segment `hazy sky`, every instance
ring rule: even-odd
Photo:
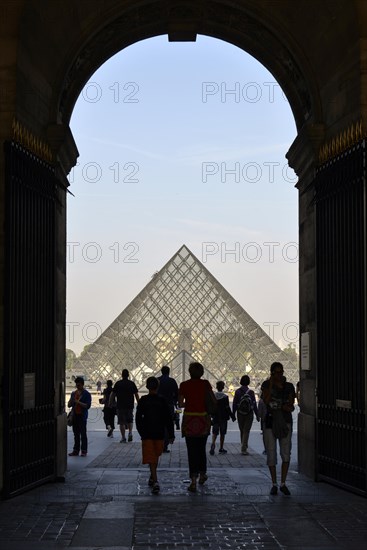
[[[69,175],[70,189],[75,196],[68,197],[68,230],[67,347],[78,353],[107,327],[182,245],[186,244],[251,316],[283,347],[298,338],[298,238],[296,177],[287,164],[285,154],[296,136],[294,119],[289,105],[274,77],[256,60],[242,50],[222,41],[199,36],[196,43],[169,43],[166,35],[140,42],[124,50],[109,60],[91,77],[75,105],[71,126],[80,154],[78,164]]]

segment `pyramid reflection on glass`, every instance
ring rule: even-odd
[[[256,387],[268,377],[270,364],[275,361],[283,362],[287,379],[294,383],[299,379],[298,368],[211,274],[184,244],[176,253],[103,333],[79,358],[75,366],[76,371],[84,373],[94,382],[120,379],[122,368],[130,370],[130,378],[140,387],[144,386],[147,376],[160,374],[161,365],[171,366],[171,375],[179,382],[189,378],[188,367],[191,361],[200,361],[205,367],[204,377],[212,383],[222,379],[228,385],[238,386],[242,374],[249,374],[252,387]]]

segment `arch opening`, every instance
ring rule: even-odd
[[[159,269],[184,242],[259,324],[262,330],[283,348],[298,342],[297,233],[297,198],[294,186],[297,180],[285,161],[284,155],[296,132],[293,118],[281,88],[265,68],[243,51],[221,41],[199,36],[197,44],[168,44],[160,37],[139,43],[113,57],[94,74],[83,90],[74,111],[71,126],[81,152],[79,164],[71,175],[71,189],[80,199],[69,200],[69,296],[67,336],[78,339],[77,353],[93,342],[145,285],[153,271]],[[84,274],[84,283],[73,281],[71,274],[81,270]],[[102,270],[108,274],[108,285],[97,277]],[[73,307],[73,300],[84,303],[84,310]],[[104,291],[89,300],[97,285]],[[125,280],[123,293],[119,288],[120,279]],[[259,385],[263,372],[253,381]],[[210,75],[210,80],[203,80],[203,74]],[[277,299],[287,294],[287,301]]]

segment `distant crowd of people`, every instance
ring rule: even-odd
[[[271,478],[270,495],[276,495],[279,491],[286,495],[291,495],[286,483],[291,454],[292,432],[292,417],[296,394],[294,386],[286,380],[282,363],[276,362],[271,365],[269,378],[262,383],[260,397],[257,402],[254,391],[250,389],[250,379],[248,375],[241,376],[240,386],[235,392],[231,409],[223,381],[217,381],[215,393],[208,380],[203,379],[204,366],[194,361],[189,367],[190,379],[181,383],[179,387],[171,376],[169,366],[163,366],[159,377],[150,376],[146,381],[147,395],[140,397],[135,383],[129,379],[129,370],[123,369],[121,380],[114,383],[109,379],[102,393],[102,383],[97,382],[97,392],[102,396],[99,400],[103,406],[103,413],[108,437],[113,437],[116,415],[121,435],[120,443],[133,442],[134,403],[137,403],[135,421],[142,445],[142,463],[149,466],[150,473],[148,482],[153,494],[158,494],[160,490],[157,474],[159,458],[162,454],[170,452],[169,445],[174,443],[175,437],[174,427],[180,429],[180,413],[183,409],[181,431],[186,443],[190,477],[189,492],[197,492],[197,484],[202,485],[208,480],[206,446],[209,435],[212,434],[209,455],[214,456],[219,435],[219,454],[227,453],[224,444],[229,420],[237,421],[239,429],[242,455],[249,455],[248,445],[250,432],[254,419],[261,423],[264,448]],[[72,409],[69,414],[74,436],[74,447],[68,456],[87,456],[88,449],[87,426],[88,410],[91,406],[91,395],[84,387],[84,379],[78,376],[75,380],[76,389],[71,394],[68,405]],[[277,443],[282,461],[280,486],[277,482]],[[296,395],[299,401],[299,384]]]

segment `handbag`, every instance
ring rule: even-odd
[[[71,409],[68,414],[67,417],[67,425],[71,427],[73,425],[74,411],[75,410]]]

